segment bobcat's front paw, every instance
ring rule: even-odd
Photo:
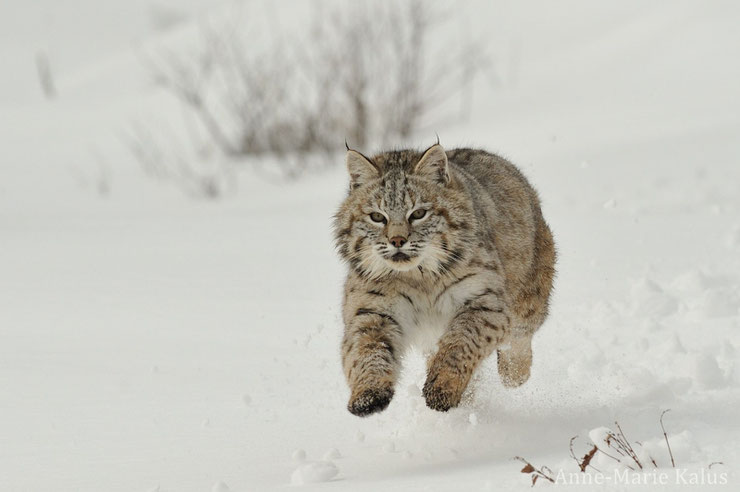
[[[354,415],[363,417],[384,410],[389,404],[393,396],[394,392],[392,388],[370,388],[362,390],[356,393],[353,393],[348,404],[348,410]]]
[[[445,412],[454,407],[459,405],[464,390],[464,386],[460,384],[459,375],[440,373],[433,376],[430,374],[427,378],[422,391],[428,407],[434,410]]]

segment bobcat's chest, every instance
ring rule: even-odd
[[[466,300],[486,289],[482,279],[475,275],[471,276],[453,284],[446,284],[442,283],[429,290],[410,289],[403,291],[399,291],[398,299],[394,307],[394,316],[401,326],[406,346],[418,348],[423,351],[433,350],[438,340],[448,329],[451,321],[460,310]]]

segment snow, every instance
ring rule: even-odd
[[[223,482],[218,482],[212,487],[211,492],[231,492],[231,489]]]
[[[218,491],[277,490],[297,485],[308,490],[529,490],[531,482],[514,455],[553,470],[577,471],[567,445],[576,434],[579,456],[599,427],[612,428],[615,421],[664,469],[670,468],[659,419],[662,412],[676,462],[691,472],[725,471],[736,488],[740,435],[735,416],[740,405],[740,139],[740,57],[739,8],[731,2],[470,2],[460,7],[465,32],[481,33],[493,55],[495,77],[480,77],[473,86],[475,108],[465,121],[436,119],[406,144],[423,147],[438,133],[445,146],[474,145],[500,152],[518,164],[538,189],[559,249],[558,274],[550,317],[535,338],[532,377],[526,385],[509,391],[499,383],[493,359],[486,362],[463,406],[443,415],[427,409],[421,396],[425,360],[411,352],[390,407],[377,416],[359,420],[345,410],[348,393],[339,364],[340,294],[344,271],[331,242],[330,219],[347,188],[340,153],[333,169],[290,183],[266,181],[245,169],[234,192],[217,202],[193,199],[174,186],[147,178],[119,139],[131,121],[177,121],[182,111],[150,83],[138,58],[139,46],[165,39],[185,43],[199,21],[194,12],[222,11],[220,2],[114,2],[105,8],[87,0],[65,2],[5,0],[0,18],[0,135],[0,416],[0,490]],[[46,102],[38,88],[32,56],[46,48],[57,77],[58,99]],[[255,12],[299,22],[290,0]],[[672,481],[665,489],[683,490]]]
[[[323,482],[329,481],[339,473],[337,466],[332,461],[317,461],[299,466],[293,473],[291,477],[291,483],[294,485],[304,485],[312,483]]]
[[[325,452],[322,458],[324,461],[328,461],[340,458],[342,457],[341,454],[338,449],[334,448],[331,448]]]

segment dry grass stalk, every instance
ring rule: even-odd
[[[595,471],[599,472],[599,470],[592,465],[591,466],[591,461],[595,455],[599,448],[595,445],[579,460],[576,456],[573,448],[573,444],[575,440],[579,436],[575,436],[571,438],[569,448],[571,457],[575,460],[578,465],[581,472],[585,472],[586,468],[590,465]]]
[[[663,422],[663,418],[666,413],[670,411],[670,409],[667,409],[662,412],[660,419],[660,423],[667,446],[671,460],[672,467],[675,468],[675,463],[673,455],[667,435]]]
[[[513,458],[525,464],[525,466],[521,469],[521,473],[530,474],[532,481],[532,487],[536,484],[538,479],[542,478],[551,482],[551,483],[555,483],[554,475],[551,469],[545,466],[543,466],[539,469],[535,467],[529,462],[520,456],[517,456]]]

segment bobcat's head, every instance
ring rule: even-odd
[[[474,220],[470,200],[451,177],[446,153],[440,144],[436,144],[422,153],[408,150],[387,152],[368,158],[355,150],[347,150],[346,162],[350,178],[350,191],[335,217],[335,239],[340,254],[358,274],[371,278],[379,278],[385,275],[404,272],[440,274],[446,273],[463,259],[470,244]]]

